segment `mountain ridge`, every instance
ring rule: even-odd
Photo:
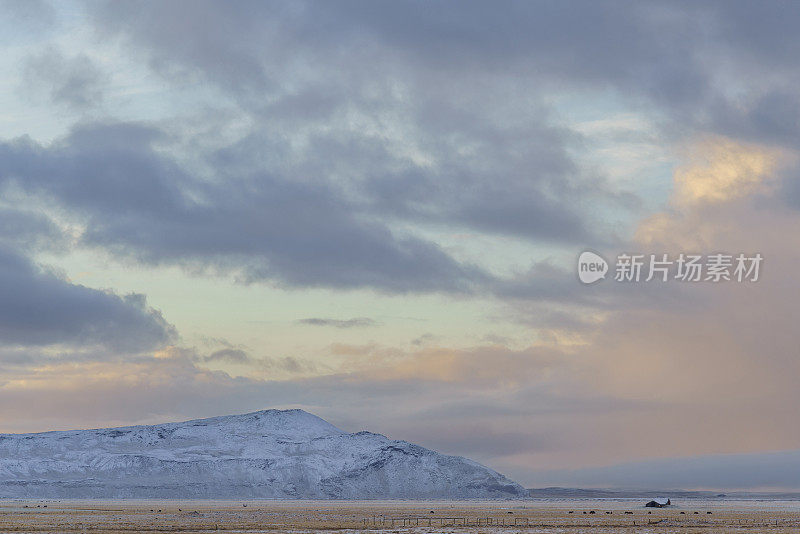
[[[463,457],[444,455],[414,444],[366,431],[347,433],[315,415],[296,409],[292,410],[269,410],[162,424],[18,434],[0,434],[0,498],[312,498],[337,499],[408,498],[495,498],[527,496],[527,490],[495,471]]]

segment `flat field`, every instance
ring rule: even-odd
[[[666,509],[644,509],[642,500],[615,499],[611,500],[581,499],[574,500],[475,501],[265,501],[17,500],[0,501],[0,532],[105,533],[149,532],[154,533],[264,532],[311,533],[331,531],[354,532],[450,533],[461,532],[488,533],[655,533],[800,532],[800,501],[739,501],[688,499]]]

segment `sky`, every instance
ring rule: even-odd
[[[800,261],[800,63],[800,11],[791,2],[513,1],[202,1],[140,2],[0,0],[0,432],[25,432],[163,422],[275,408],[303,408],[348,431],[369,430],[482,462],[527,486],[657,487],[800,490],[800,454],[797,266]],[[615,281],[616,260],[623,253],[762,256],[757,281]],[[585,285],[577,277],[577,258],[589,249],[610,263],[607,278]]]

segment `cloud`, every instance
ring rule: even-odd
[[[260,171],[225,176],[225,181],[208,182],[192,175],[154,146],[166,134],[155,128],[134,124],[118,123],[83,125],[48,147],[23,139],[0,145],[0,185],[12,186],[64,209],[85,228],[79,242],[148,264],[178,264],[195,271],[236,275],[242,282],[273,281],[289,286],[352,288],[369,287],[388,292],[468,292],[488,276],[477,267],[457,262],[432,242],[413,236],[397,236],[383,223],[358,213],[341,189],[335,185],[293,179]]]
[[[210,354],[203,357],[202,361],[207,362],[222,361],[234,363],[251,363],[251,358],[248,353],[240,349],[227,348],[214,351]]]
[[[776,34],[786,49],[800,48],[800,43],[790,28],[797,15],[781,5],[756,6],[743,2],[681,3],[667,6],[660,2],[623,2],[612,6],[580,1],[567,7],[508,2],[501,11],[473,1],[414,8],[379,1],[366,9],[359,2],[311,2],[286,10],[270,3],[241,3],[223,8],[213,2],[175,3],[166,10],[147,4],[135,8],[111,2],[91,4],[91,17],[103,38],[118,38],[149,59],[154,70],[179,86],[189,79],[201,79],[234,98],[242,112],[257,124],[239,145],[219,151],[229,162],[249,158],[256,147],[268,146],[285,157],[267,159],[293,162],[297,173],[328,173],[343,181],[368,216],[415,225],[456,226],[532,240],[600,246],[616,241],[612,227],[597,216],[600,203],[617,210],[635,209],[626,193],[609,186],[597,172],[577,164],[573,155],[585,151],[585,142],[548,103],[553,92],[575,98],[597,98],[597,108],[605,110],[615,98],[658,120],[658,141],[669,144],[688,135],[713,133],[752,142],[796,147],[800,132],[795,114],[797,66],[788,54],[775,51]],[[291,143],[274,129],[293,131]]]
[[[675,177],[675,195],[674,204],[683,205],[698,202],[723,202],[752,195],[757,192],[763,192],[768,180],[773,178],[779,154],[777,150],[739,143],[729,139],[718,138],[707,140],[692,147],[694,161],[687,166],[677,171]]]
[[[6,430],[65,429],[91,426],[127,421],[144,421],[153,422],[193,411],[192,405],[199,407],[198,413],[215,413],[221,407],[213,408],[215,403],[227,404],[235,396],[255,401],[254,381],[241,378],[233,378],[222,372],[203,369],[193,364],[190,352],[169,350],[154,357],[127,358],[121,361],[92,361],[80,363],[57,360],[38,365],[33,369],[19,369],[5,372],[2,377],[0,391],[0,422]],[[29,405],[27,422],[19,420],[17,406]]]
[[[101,291],[70,283],[51,272],[39,268],[26,259],[8,250],[0,249],[0,343],[7,345],[42,346],[55,345],[77,346],[96,345],[118,352],[138,352],[164,345],[176,337],[175,329],[166,322],[159,312],[147,306],[144,296],[139,294],[119,296],[111,292]]]
[[[188,354],[193,361],[206,364],[223,363],[229,363],[243,365],[250,367],[251,371],[249,376],[257,377],[266,372],[271,378],[275,378],[275,373],[294,375],[318,373],[320,369],[315,363],[309,360],[292,356],[280,357],[273,357],[269,356],[255,357],[245,350],[231,347],[216,350],[206,355],[194,354],[194,351],[189,351],[174,346],[166,353],[169,357],[175,354]]]
[[[28,94],[44,94],[57,105],[80,111],[96,107],[102,104],[104,97],[103,91],[108,82],[107,74],[97,66],[94,61],[84,54],[67,58],[55,48],[49,48],[43,52],[28,58],[23,69],[23,80],[21,90]]]
[[[352,429],[363,427],[470,455],[536,483],[541,466],[602,466],[626,459],[796,449],[800,434],[789,421],[797,404],[796,303],[791,285],[800,257],[796,148],[800,139],[796,12],[785,5],[738,2],[505,3],[503,8],[477,1],[431,3],[361,2],[175,2],[167,4],[94,2],[86,6],[101,46],[116,45],[130,66],[143,59],[157,76],[158,97],[135,98],[134,109],[180,99],[191,109],[160,113],[152,124],[115,120],[75,125],[51,144],[24,138],[0,141],[0,192],[16,192],[26,203],[0,209],[0,290],[9,298],[0,307],[0,422],[10,428],[174,419],[297,404]],[[323,288],[488,297],[488,318],[512,323],[528,347],[511,349],[504,337],[485,337],[490,346],[439,346],[423,335],[402,348],[381,343],[333,344],[321,356],[257,355],[237,344],[209,342],[204,353],[178,346],[145,355],[172,340],[172,328],[138,296],[123,296],[78,286],[27,259],[69,247],[99,251],[143,268],[160,265],[292,289]],[[578,284],[568,256],[586,245],[612,257],[624,249],[658,252],[761,252],[766,259],[758,284]],[[675,170],[670,202],[644,213],[666,190],[657,178],[636,175],[636,189],[649,197],[640,201],[587,159],[616,160],[622,135],[612,132],[610,151],[597,150],[587,124],[620,111],[646,121],[648,142],[670,150],[690,138],[686,164]],[[65,47],[32,58],[30,71],[57,105],[86,110],[101,100],[105,79],[91,60]],[[480,250],[478,267],[447,241],[465,231],[508,244],[497,256]],[[310,316],[301,323],[341,328],[371,325],[360,320]],[[508,277],[491,270],[520,246],[524,258]],[[713,481],[736,468],[727,463],[712,473],[689,461]],[[22,4],[7,4],[30,21],[37,17]],[[245,377],[210,369],[230,366]],[[781,483],[756,475],[751,483]],[[665,477],[673,463],[652,475]]]
[[[68,247],[69,239],[63,230],[50,218],[45,214],[29,209],[22,209],[4,207],[0,209],[0,242],[5,248],[20,251],[62,251]]]
[[[454,37],[451,32],[433,33],[428,29],[452,24],[451,9],[420,7],[421,19],[388,3],[379,3],[366,10],[356,4],[299,3],[290,11],[268,3],[241,3],[223,8],[212,2],[188,5],[178,2],[163,10],[147,3],[135,10],[112,3],[96,3],[89,8],[100,35],[124,41],[149,58],[152,69],[177,86],[199,79],[234,99],[238,111],[255,124],[237,143],[222,148],[215,157],[238,166],[257,156],[271,167],[291,165],[292,173],[342,182],[369,217],[418,225],[463,227],[530,240],[573,242],[605,236],[603,219],[589,216],[588,207],[601,203],[628,210],[631,197],[610,186],[599,172],[576,165],[571,154],[582,147],[583,137],[566,126],[546,102],[538,79],[527,65],[513,62],[538,58],[529,30],[522,31],[521,24],[540,25],[548,10],[515,5],[516,17],[501,16],[480,4],[459,4],[457,8],[465,33],[484,45],[476,48],[470,38],[451,43],[437,41]],[[514,26],[502,36],[476,20]],[[455,43],[463,50],[450,57]],[[520,42],[530,50],[514,50]],[[235,39],[226,28],[237,28]],[[511,61],[506,70],[497,67]],[[418,48],[427,40],[431,47]]]
[[[297,323],[306,325],[317,326],[329,326],[337,328],[370,327],[379,325],[379,323],[372,319],[364,317],[358,317],[345,320],[326,318],[307,318],[298,320]]]
[[[366,8],[359,2],[299,2],[290,11],[270,2],[242,2],[224,7],[212,2],[174,2],[167,10],[150,3],[134,7],[112,2],[95,2],[89,7],[97,29],[108,38],[120,38],[145,55],[155,70],[172,81],[201,80],[215,85],[248,106],[264,107],[265,95],[280,97],[287,79],[298,89],[291,100],[307,113],[325,113],[354,104],[376,104],[375,92],[405,91],[402,80],[412,80],[411,94],[418,98],[438,83],[457,101],[475,87],[491,103],[493,81],[514,78],[523,90],[506,99],[523,117],[527,109],[525,95],[571,93],[604,99],[608,91],[634,108],[653,110],[664,122],[664,133],[673,139],[691,130],[796,147],[800,130],[798,96],[794,89],[798,71],[794,52],[800,49],[800,40],[794,31],[799,15],[786,3],[756,4],[744,1],[677,2],[668,5],[660,1],[621,2],[608,5],[584,0],[564,5],[509,1],[500,9],[476,0],[442,3],[433,7],[424,2],[397,3],[378,1]],[[440,113],[433,116],[445,124]]]
[[[411,345],[420,346],[436,341],[438,338],[437,336],[431,333],[424,333],[411,341]]]
[[[339,345],[332,347],[335,354],[348,356],[341,369],[371,380],[414,380],[457,383],[462,384],[504,384],[511,387],[527,380],[534,381],[552,373],[556,369],[562,369],[565,365],[560,357],[561,353],[545,347],[533,347],[517,351],[498,345],[460,349],[433,347],[418,349],[409,353],[395,348],[372,345],[360,346]]]
[[[700,74],[693,46],[706,36],[701,31],[704,19],[693,20],[691,16],[703,10],[660,9],[656,3],[628,3],[601,7],[590,1],[577,2],[567,7],[508,2],[501,11],[477,1],[444,3],[432,8],[420,2],[404,7],[383,0],[365,9],[359,2],[340,2],[332,6],[323,2],[302,2],[290,11],[271,3],[247,2],[232,8],[209,2],[193,4],[195,11],[187,9],[190,3],[177,2],[165,10],[134,8],[109,2],[93,5],[96,24],[109,34],[121,34],[147,51],[154,66],[169,74],[169,67],[192,67],[213,82],[244,92],[256,89],[269,90],[275,86],[277,75],[270,67],[280,67],[280,49],[296,47],[296,54],[316,62],[325,57],[358,72],[357,65],[349,64],[345,52],[365,41],[373,45],[359,56],[365,69],[380,54],[395,50],[394,62],[415,64],[449,73],[466,68],[498,74],[513,66],[533,68],[551,75],[564,74],[597,82],[613,77],[647,86],[673,98],[690,94],[680,83],[695,80]],[[658,22],[677,32],[670,40],[654,39],[648,30]],[[654,64],[644,72],[640,69],[654,56],[665,60],[662,75]],[[176,33],[174,21],[181,17],[190,17],[193,23],[182,26],[188,30]],[[250,41],[273,46],[267,49],[241,44]],[[230,40],[230,27],[238,28],[237,40]],[[617,38],[610,41],[606,36],[614,31]],[[212,15],[217,24],[208,23],[207,15]],[[683,74],[672,81],[667,75]]]
[[[786,161],[780,152],[730,140],[709,143],[701,139],[696,148],[703,156],[675,170],[675,193],[668,209],[643,220],[630,246],[634,250],[670,253],[674,257],[679,253],[760,253],[765,258],[762,276],[757,283],[700,283],[687,285],[673,280],[665,284],[658,300],[607,310],[602,319],[584,330],[583,346],[575,351],[575,358],[591,370],[593,390],[627,400],[652,399],[662,404],[654,418],[632,413],[627,425],[638,429],[637,438],[614,436],[623,430],[613,422],[600,431],[609,446],[630,458],[723,453],[740,453],[794,448],[800,435],[782,424],[785,407],[797,403],[797,390],[786,378],[797,370],[792,348],[796,337],[789,318],[797,315],[797,300],[786,291],[786,280],[792,280],[798,262],[800,214],[785,205],[778,189],[771,187]],[[647,283],[633,284],[637,290],[646,291]],[[676,305],[665,305],[671,293]],[[679,431],[682,439],[673,439]]]
[[[46,0],[9,0],[4,2],[0,7],[5,15],[1,18],[9,25],[9,30],[18,31],[22,29],[36,33],[43,33],[51,29],[57,21],[58,18],[52,4]]]

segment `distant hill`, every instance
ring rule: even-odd
[[[649,499],[656,495],[664,495],[674,499],[735,499],[742,500],[746,499],[763,500],[800,500],[800,492],[758,492],[736,491],[710,491],[671,489],[618,489],[580,488],[548,487],[546,488],[534,488],[528,489],[530,498],[547,499]]]
[[[465,458],[443,455],[423,447],[369,432],[347,433],[303,410],[268,410],[259,412],[160,425],[24,434],[0,434],[0,498],[279,498],[366,499],[389,498],[499,498],[527,496],[527,490],[497,472]]]
[[[598,499],[599,498],[615,498],[619,499],[634,498],[652,498],[650,496],[664,494],[672,497],[693,498],[716,498],[720,492],[704,491],[668,490],[636,489],[608,489],[548,487],[549,488],[537,488],[528,490],[530,497],[537,498],[561,498],[565,499],[584,498]]]

